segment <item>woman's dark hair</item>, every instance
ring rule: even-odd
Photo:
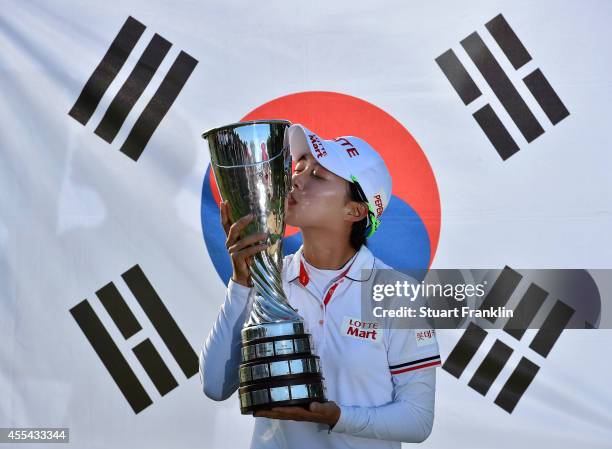
[[[367,246],[366,227],[367,229],[367,216],[365,218],[357,222],[353,223],[349,239],[351,245],[357,252],[363,244]],[[352,182],[348,182],[349,186],[349,198],[351,201],[364,202],[364,197],[358,184]]]

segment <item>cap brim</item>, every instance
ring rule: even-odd
[[[311,131],[299,124],[290,125],[288,132],[289,136],[289,143],[291,155],[294,161],[298,160],[306,154],[310,152],[318,163],[331,172],[349,182],[352,182],[351,175],[338,155],[338,144],[332,140],[325,140],[321,138],[315,133]],[[313,138],[322,143],[327,150],[324,157],[314,147],[309,136],[313,136]]]

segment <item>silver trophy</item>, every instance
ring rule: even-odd
[[[289,151],[287,131],[291,123],[283,120],[260,120],[236,123],[207,131],[202,135],[208,146],[215,178],[221,198],[229,202],[231,221],[252,213],[254,218],[244,231],[243,236],[263,232],[268,235],[268,247],[254,256],[250,264],[250,273],[253,281],[255,294],[252,311],[241,332],[242,346],[242,361],[239,368],[239,400],[242,414],[249,414],[257,410],[286,405],[306,405],[313,401],[325,401],[324,389],[319,357],[312,354],[312,338],[305,330],[302,318],[289,304],[282,285],[282,239],[284,234],[286,198],[291,185],[291,156]]]

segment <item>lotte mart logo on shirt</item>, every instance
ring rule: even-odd
[[[342,323],[341,330],[341,334],[345,337],[357,339],[363,341],[368,341],[374,343],[380,343],[383,339],[383,329],[381,329],[378,322],[369,322],[363,321],[357,318],[345,316]]]

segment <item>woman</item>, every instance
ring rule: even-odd
[[[391,199],[391,178],[383,160],[367,142],[352,136],[323,140],[301,125],[292,125],[289,130],[290,151],[295,164],[292,180],[292,189],[287,198],[286,223],[300,228],[304,245],[295,253],[285,257],[282,274],[283,286],[291,305],[298,310],[314,340],[314,353],[320,357],[328,403],[312,402],[308,409],[300,407],[278,407],[257,413],[251,448],[400,448],[400,442],[422,442],[430,434],[433,422],[435,387],[435,367],[440,364],[438,347],[433,330],[417,341],[415,330],[385,328],[380,322],[361,321],[361,282],[367,282],[376,270],[362,276],[362,270],[390,268],[372,255],[366,245],[366,238],[374,233],[380,224],[379,218]],[[265,233],[241,238],[240,234],[251,219],[248,215],[230,224],[227,204],[221,203],[221,220],[227,235],[227,246],[232,262],[233,271],[224,304],[200,354],[200,370],[205,394],[215,400],[227,400],[238,388],[238,366],[240,362],[240,330],[252,307],[251,284],[248,265],[249,257],[265,248]]]

